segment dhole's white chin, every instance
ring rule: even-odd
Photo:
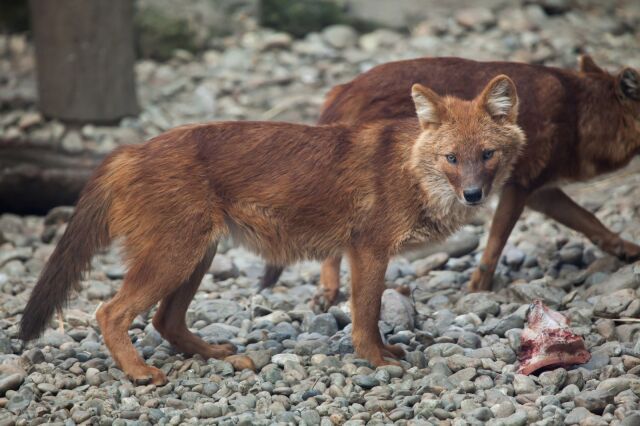
[[[457,196],[458,201],[463,205],[467,207],[479,207],[483,206],[488,198],[489,197],[483,197],[483,199],[479,201],[475,202],[470,202],[465,200],[458,197]]]

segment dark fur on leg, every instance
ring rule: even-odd
[[[278,281],[285,267],[269,264],[267,264],[263,275],[259,285],[259,290],[261,291],[267,288],[272,288]]]

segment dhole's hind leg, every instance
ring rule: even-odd
[[[126,276],[122,287],[113,299],[102,305],[96,313],[96,317],[103,335],[104,340],[116,364],[129,376],[135,381],[143,383],[147,381],[157,385],[164,384],[167,380],[165,375],[161,370],[147,365],[137,352],[130,340],[128,333],[129,326],[137,315],[150,309],[162,297],[155,285],[155,280],[140,280],[140,275],[129,272]]]
[[[267,264],[259,285],[259,290],[261,291],[267,288],[273,287],[278,281],[281,275],[284,270],[284,267],[279,265]]]
[[[576,203],[559,188],[545,188],[535,192],[527,201],[529,207],[548,216],[562,224],[586,235],[590,240],[604,251],[628,262],[637,260],[640,256],[640,246],[625,240],[610,230],[593,214]]]
[[[123,285],[113,299],[101,306],[96,315],[105,343],[118,366],[136,382],[145,382],[150,380],[152,384],[163,384],[167,380],[165,374],[157,368],[147,365],[137,352],[128,335],[128,328],[135,317],[153,307],[156,303],[176,290],[195,270],[211,242],[211,229],[193,227],[191,223],[186,223],[182,230],[182,236],[169,232],[153,236],[143,235],[143,241],[148,243],[141,247],[135,246],[125,239],[125,250],[129,255],[130,268],[125,277]]]
[[[198,354],[205,358],[224,358],[237,352],[235,346],[229,343],[220,345],[213,345],[209,344],[189,330],[186,324],[185,316],[187,309],[197,290],[216,253],[216,246],[212,245],[186,281],[170,294],[163,299],[153,319],[153,325],[163,337],[181,352],[189,355]]]

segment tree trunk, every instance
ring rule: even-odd
[[[123,117],[138,114],[134,75],[133,0],[30,0],[31,14],[36,53],[39,109],[46,116],[66,121],[104,123],[114,122]]]
[[[45,214],[53,207],[61,205],[74,205],[84,185],[104,157],[94,153],[87,153],[71,154],[49,146],[36,145],[23,141],[0,141],[0,213],[9,212],[21,214]]]

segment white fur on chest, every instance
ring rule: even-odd
[[[437,208],[435,211],[432,206],[425,208],[415,222],[414,226],[409,230],[398,240],[397,249],[401,250],[404,245],[410,244],[432,242],[438,242],[447,238],[468,222],[476,211],[477,208],[465,206],[456,201],[446,208]]]

